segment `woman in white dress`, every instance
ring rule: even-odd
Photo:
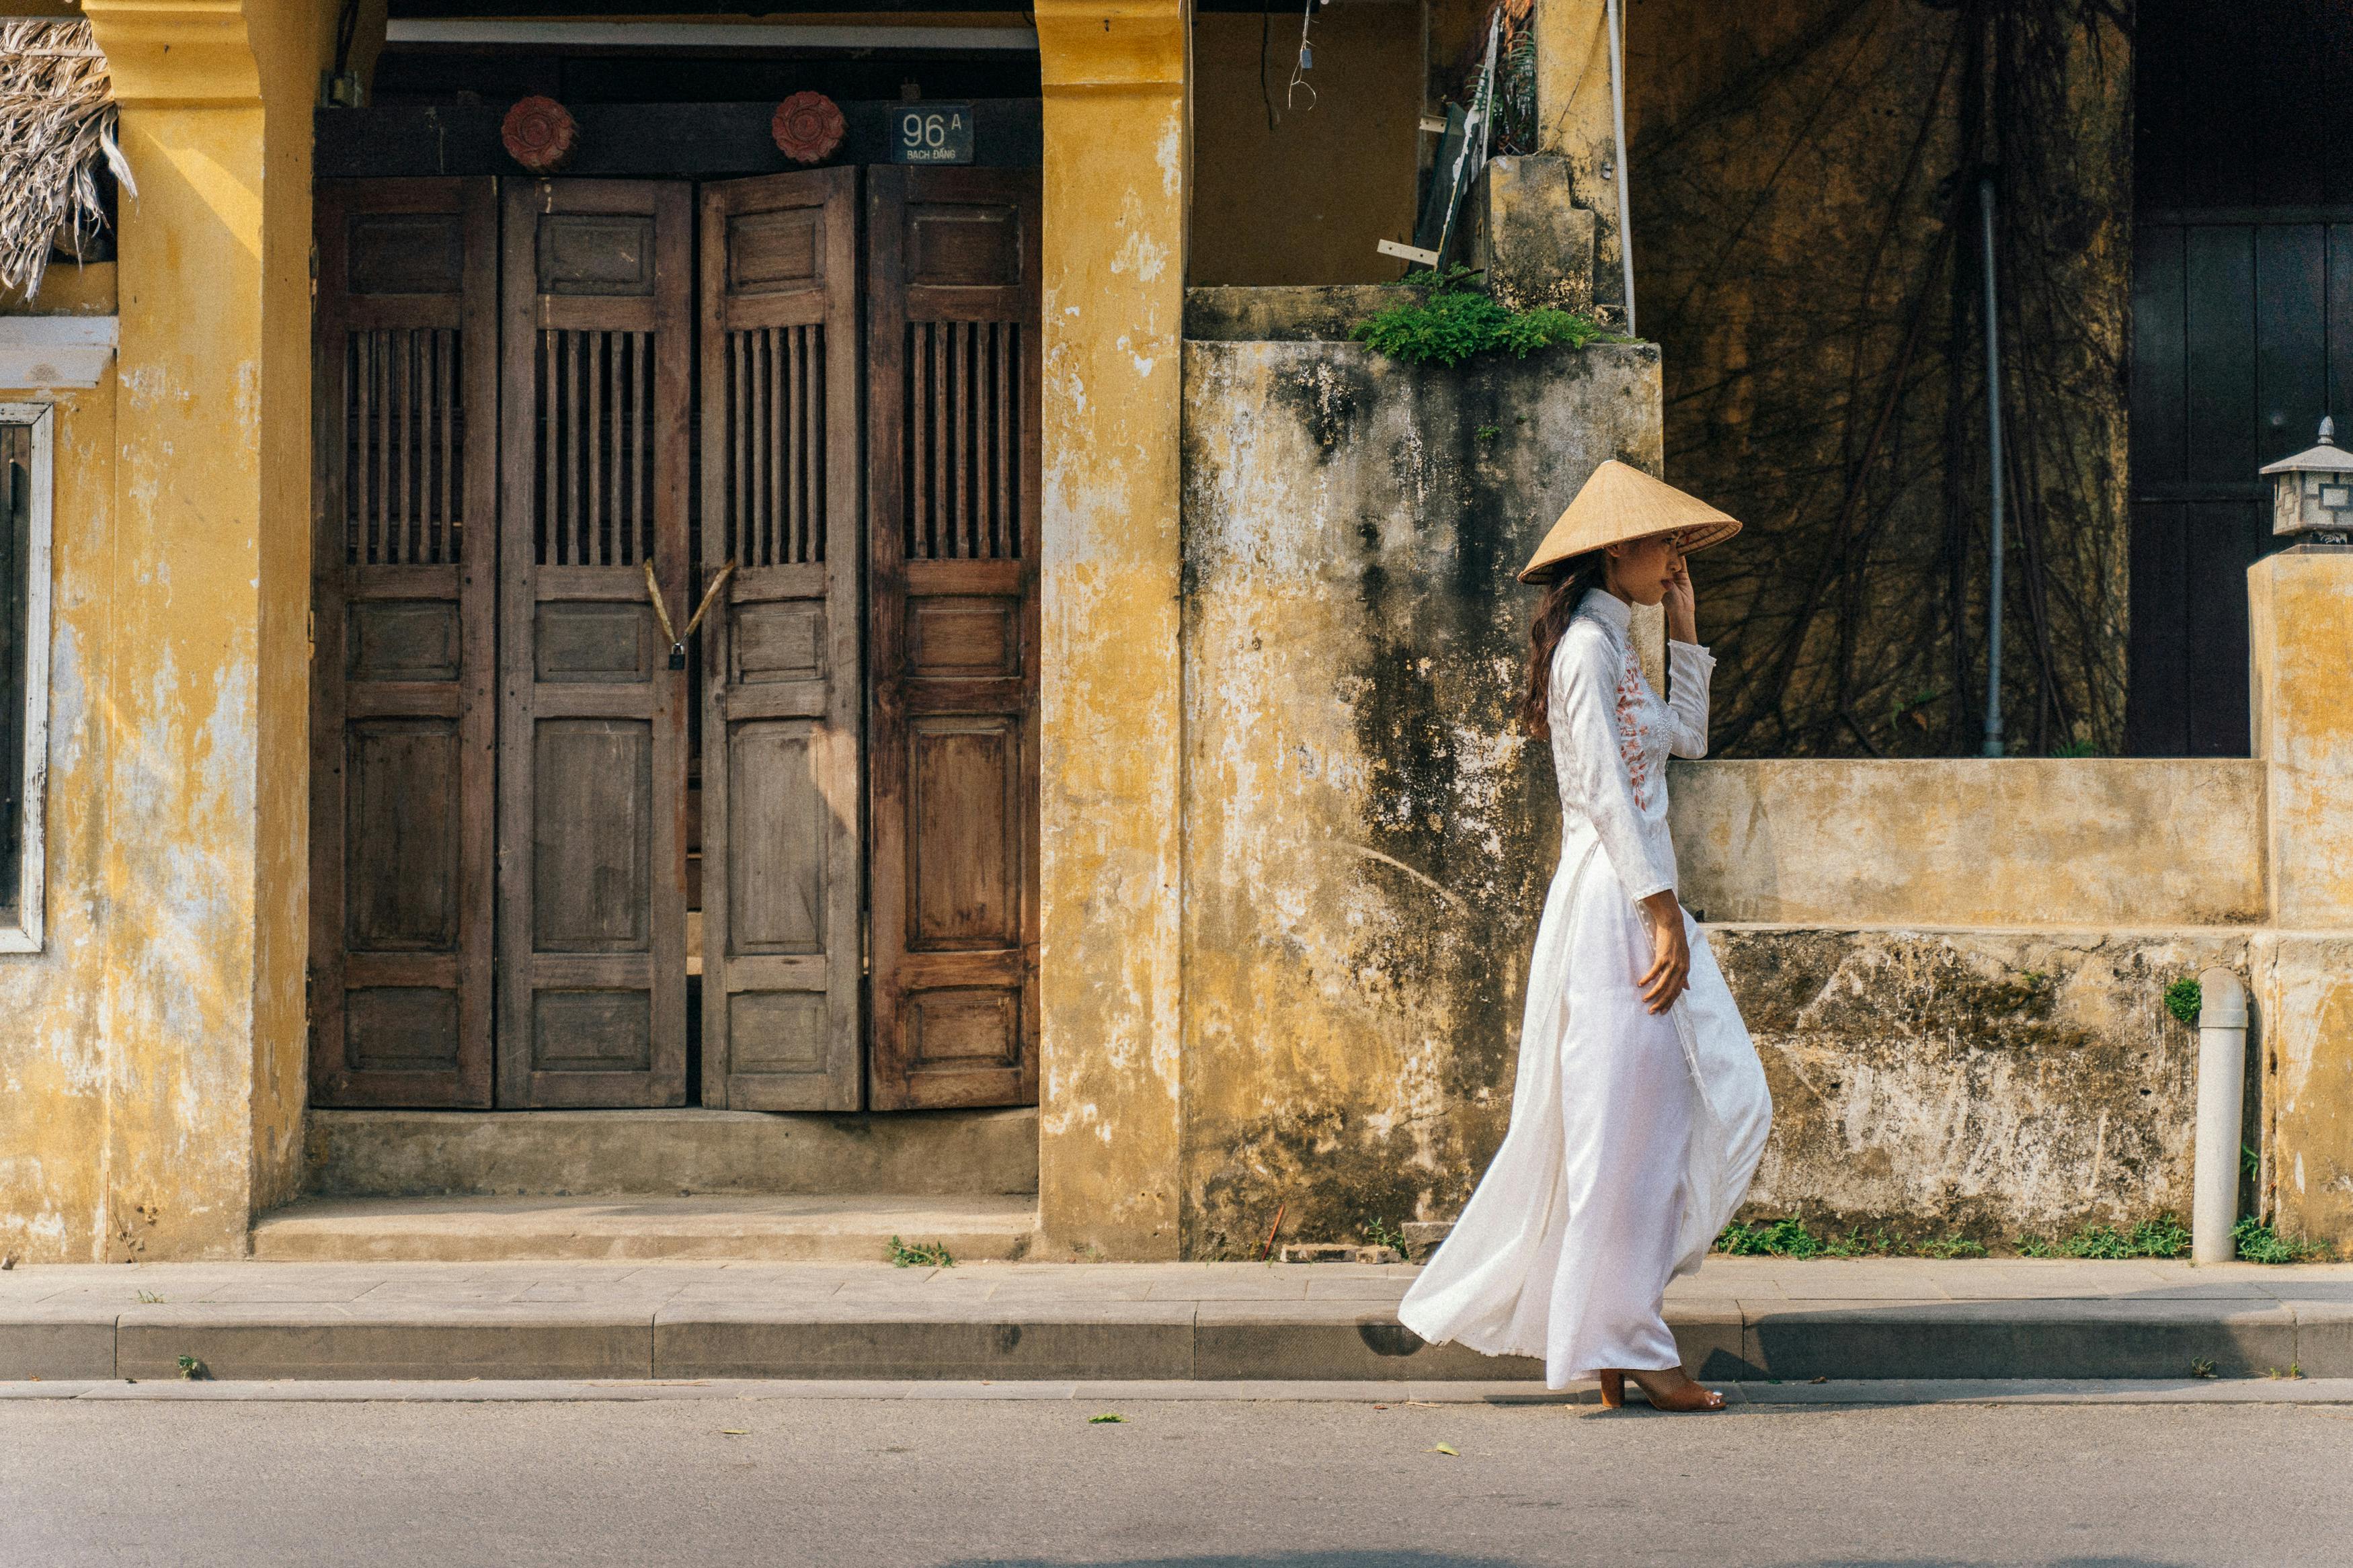
[[[1456,1341],[1485,1353],[1543,1357],[1550,1387],[1598,1375],[1605,1405],[1619,1406],[1629,1377],[1662,1410],[1720,1410],[1723,1397],[1689,1379],[1662,1312],[1669,1279],[1696,1268],[1743,1198],[1769,1131],[1770,1103],[1759,1060],[1704,936],[1677,902],[1675,858],[1667,826],[1666,757],[1705,754],[1711,656],[1697,644],[1686,556],[1738,531],[1734,519],[1614,460],[1589,479],[1520,577],[1551,584],[1532,627],[1532,666],[1523,720],[1551,744],[1563,815],[1562,849],[1531,962],[1511,1121],[1506,1138],[1445,1244],[1407,1292],[1398,1316],[1427,1342]],[[1642,676],[1629,632],[1633,605],[1666,605],[1669,698],[1662,701]]]

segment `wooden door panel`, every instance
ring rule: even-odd
[[[1037,601],[1039,195],[1034,174],[1000,170],[883,168],[869,172],[870,321],[869,455],[873,982],[869,1094],[876,1109],[1035,1103],[1038,1090]]]
[[[499,1103],[511,1106],[659,1106],[683,1103],[685,1081],[686,678],[670,668],[644,579],[649,561],[674,618],[691,585],[686,500],[691,351],[691,189],[683,184],[627,181],[509,182],[504,192],[501,620]]]
[[[313,631],[310,1009],[311,1100],[322,1106],[480,1107],[491,1103],[494,691],[498,232],[495,185],[485,180],[321,181],[313,207],[319,262],[313,371]]]
[[[704,1100],[711,1104],[758,1110],[856,1110],[860,1105],[861,792],[859,580],[856,171],[840,168],[708,184],[702,189],[702,579],[733,565],[705,636],[702,770]]]

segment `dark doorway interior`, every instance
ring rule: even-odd
[[[2131,390],[2131,645],[2126,750],[2136,755],[2243,756],[2250,751],[2246,567],[2272,549],[2265,464],[2311,446],[2323,414],[2346,415],[2353,387],[2353,123],[2342,108],[2353,88],[2353,11],[2333,0],[2143,0],[2137,45],[2134,357]]]

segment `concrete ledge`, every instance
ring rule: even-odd
[[[116,1328],[113,1313],[27,1321],[13,1314],[0,1323],[0,1379],[58,1380],[115,1377]]]
[[[1079,1315],[1062,1308],[985,1321],[890,1318],[849,1313],[830,1321],[784,1321],[753,1309],[718,1316],[700,1308],[673,1309],[656,1319],[654,1359],[662,1376],[891,1379],[954,1379],[1190,1378],[1193,1374],[1191,1308],[1125,1302],[1116,1310]]]
[[[859,1264],[475,1264],[37,1266],[0,1274],[0,1382],[177,1381],[185,1355],[222,1381],[758,1379],[830,1384],[840,1396],[899,1382],[958,1384],[1108,1382],[1472,1388],[1540,1381],[1538,1363],[1424,1343],[1394,1317],[1415,1270],[1402,1267],[979,1265],[938,1270]],[[2353,1267],[2190,1268],[2174,1264],[1928,1265],[1903,1259],[1784,1265],[1768,1260],[1717,1259],[1669,1294],[1666,1315],[1690,1369],[1711,1381],[1809,1387],[1812,1378],[1887,1393],[1932,1381],[2132,1380],[2187,1384],[2301,1372],[2308,1379],[2353,1379]]]
[[[2219,1377],[2243,1377],[2286,1372],[2299,1362],[2297,1314],[2284,1307],[2241,1300],[2189,1302],[2037,1300],[1997,1302],[1883,1303],[1766,1310],[1749,1315],[1738,1364],[1715,1359],[1701,1368],[1709,1375],[1791,1381],[1826,1375],[1843,1379],[2179,1378],[2206,1362]]]
[[[220,1321],[214,1313],[188,1311],[141,1321],[126,1316],[116,1330],[116,1375],[143,1381],[182,1378],[179,1357],[195,1357],[210,1378],[227,1381],[272,1379],[542,1378],[646,1377],[653,1375],[650,1329],[644,1317],[472,1321],[421,1314],[415,1322],[373,1321],[290,1314],[246,1321]]]
[[[621,1111],[441,1112],[405,1110],[311,1110],[305,1121],[307,1190],[321,1196],[789,1194],[897,1194],[927,1197],[1035,1194],[1039,1169],[1038,1111],[1031,1107],[1002,1110],[908,1112],[884,1116],[790,1114],[693,1110]]]

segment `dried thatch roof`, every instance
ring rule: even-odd
[[[115,137],[117,116],[105,64],[86,20],[0,19],[0,291],[19,291],[28,297],[37,290],[54,243],[79,252],[106,224],[95,172],[102,160],[127,190],[133,186]]]

